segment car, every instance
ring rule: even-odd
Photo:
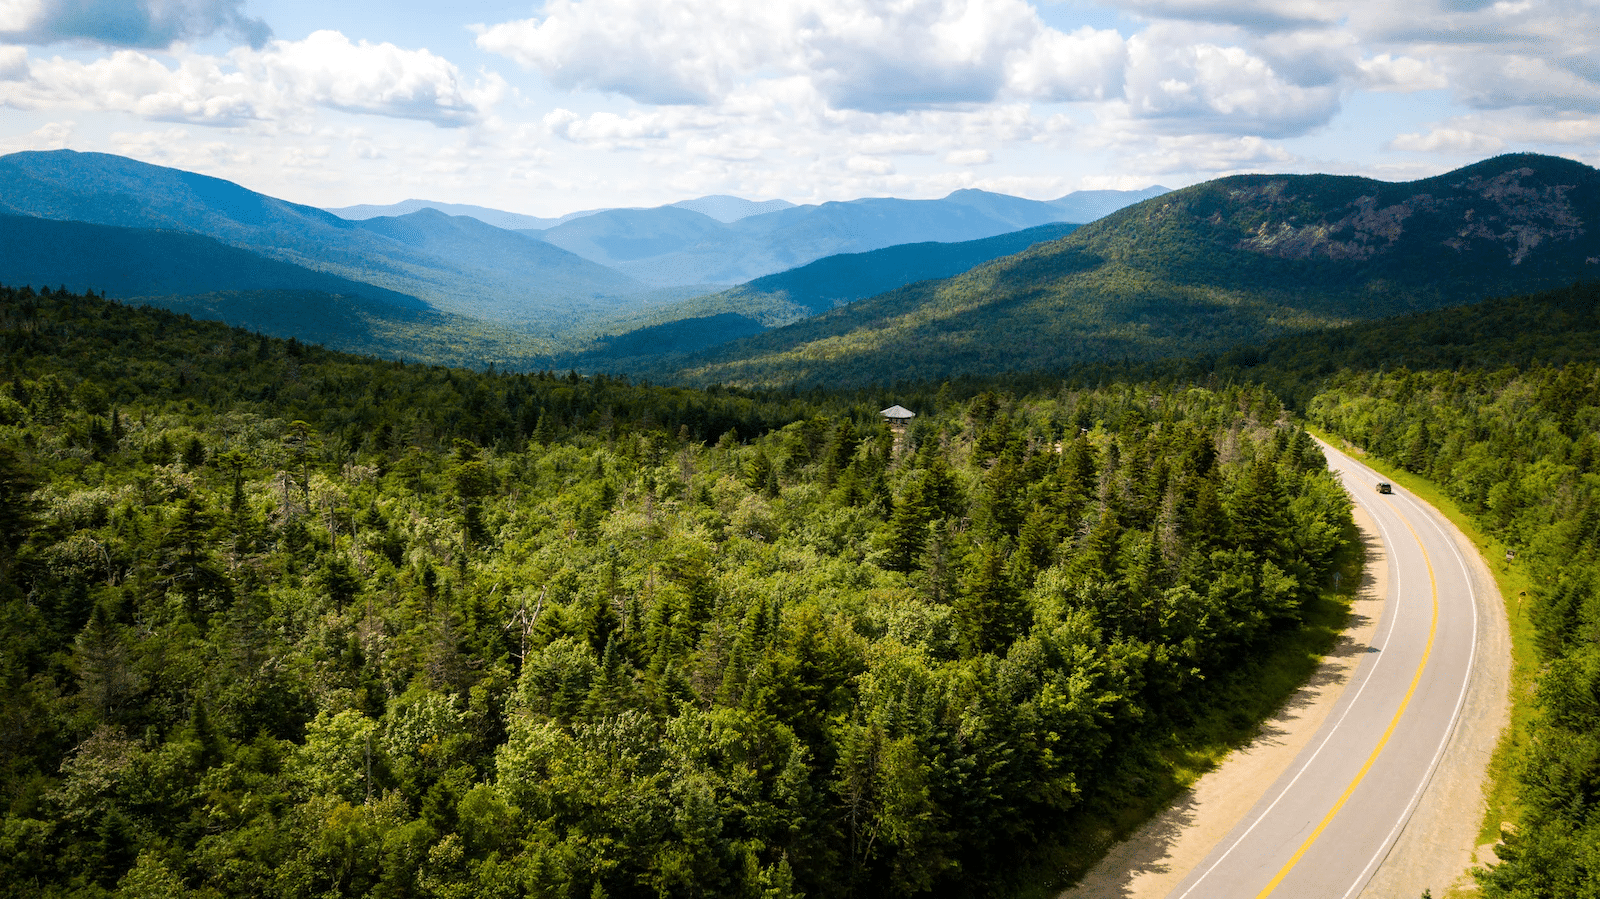
[[[1388,482],[1378,482],[1376,485],[1376,491],[1381,494],[1393,494],[1392,485]]]

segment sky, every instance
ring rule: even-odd
[[[1489,2],[1482,0],[906,0],[460,0],[451,4],[405,0],[0,0],[0,153],[58,148],[113,153],[221,177],[287,200],[327,207],[418,198],[545,215],[612,206],[652,206],[715,193],[804,203],[872,196],[932,198],[966,187],[1047,200],[1080,189],[1175,187],[1238,172],[1323,172],[1402,180],[1438,174],[1500,152],[1535,151],[1600,165],[1600,0]]]

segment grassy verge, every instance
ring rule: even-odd
[[[1227,676],[1214,680],[1197,705],[1201,710],[1190,722],[1174,731],[1121,778],[1122,783],[1100,791],[1082,809],[1077,819],[1041,851],[1038,864],[1020,877],[1019,899],[1047,899],[1081,879],[1111,848],[1168,807],[1183,792],[1235,750],[1252,742],[1262,727],[1309,680],[1348,626],[1351,603],[1360,584],[1364,558],[1359,536],[1352,527],[1338,567],[1341,590],[1324,592],[1307,608],[1303,627],[1281,635],[1266,652]]]
[[[1511,701],[1510,720],[1497,745],[1488,769],[1487,808],[1478,836],[1479,845],[1498,841],[1502,822],[1516,821],[1520,812],[1516,763],[1529,744],[1529,729],[1533,713],[1533,695],[1538,666],[1534,629],[1525,600],[1530,587],[1524,567],[1515,560],[1507,560],[1507,545],[1484,532],[1436,484],[1369,454],[1336,436],[1307,425],[1308,431],[1337,447],[1360,457],[1361,461],[1438,509],[1472,541],[1482,556],[1504,598],[1512,644]]]

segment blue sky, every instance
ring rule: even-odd
[[[544,2],[291,2],[260,0],[0,0],[0,152],[58,148],[110,152],[224,177],[276,196],[325,207],[424,198],[548,215],[601,206],[654,205],[714,193],[805,202],[872,196],[935,197],[968,186],[1045,199],[1086,188],[1174,187],[1240,171],[1347,173],[1395,180],[1435,174],[1496,153],[1531,149],[1600,164],[1600,0],[1493,2],[1482,0],[1118,0],[548,0]]]

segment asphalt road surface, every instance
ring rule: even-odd
[[[1268,895],[1296,899],[1353,899],[1372,878],[1407,825],[1440,760],[1461,715],[1479,645],[1480,624],[1473,582],[1466,560],[1425,505],[1397,486],[1391,495],[1375,492],[1382,476],[1325,445],[1330,467],[1340,476],[1354,500],[1370,514],[1388,551],[1389,594],[1370,648],[1328,718],[1304,750],[1247,815],[1169,895],[1173,899],[1263,899]]]

